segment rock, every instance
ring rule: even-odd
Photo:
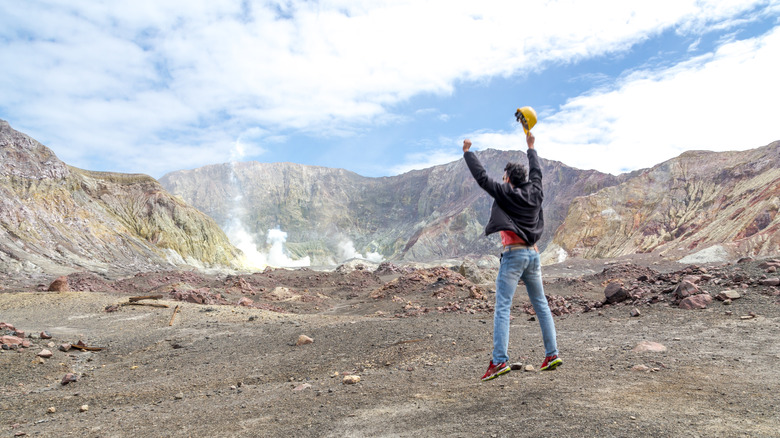
[[[24,340],[20,338],[15,336],[6,335],[1,337],[0,338],[0,344],[9,345],[9,346],[13,345],[17,345],[17,346],[21,345],[25,341]]]
[[[688,281],[682,281],[675,289],[673,292],[673,296],[677,299],[683,299],[692,295],[696,295],[700,292],[699,288],[693,283]]]
[[[628,298],[628,291],[625,290],[620,283],[616,282],[612,282],[607,285],[604,291],[605,297],[607,302],[611,304],[622,302]]]
[[[4,322],[0,322],[0,330],[5,329],[12,331],[12,332],[15,331],[15,327],[11,324],[6,323]]]
[[[46,349],[44,349],[36,355],[42,358],[50,358],[54,355],[53,354],[50,350]]]
[[[237,305],[239,306],[248,307],[252,307],[254,304],[253,300],[250,299],[246,297],[242,297],[238,302]]]
[[[23,331],[19,330],[15,330],[12,335],[20,338],[24,338],[26,337],[26,333]]]
[[[649,372],[651,368],[645,365],[641,364],[639,365],[634,365],[636,366],[632,367],[632,371],[645,372]]]
[[[300,335],[296,342],[296,346],[299,346],[312,343],[315,341],[313,339],[305,335]]]
[[[759,284],[766,286],[776,286],[780,285],[780,277],[772,277],[774,278],[770,278],[759,280]]]
[[[49,407],[47,410],[48,413],[56,413],[56,408],[54,407]]]
[[[733,290],[727,290],[719,293],[717,294],[715,298],[721,301],[724,301],[729,300],[729,301],[741,298],[741,296],[737,291]]]
[[[523,364],[519,362],[514,363],[510,364],[510,369],[513,370],[522,370],[523,366]]]
[[[312,385],[307,383],[305,383],[300,385],[299,385],[292,390],[295,391],[301,391],[306,389],[311,388]]]
[[[633,352],[638,353],[649,352],[658,353],[662,353],[667,351],[667,347],[659,343],[654,342],[650,341],[642,341],[638,344],[632,350]]]
[[[68,373],[62,378],[61,383],[61,385],[66,385],[70,383],[78,381],[78,377],[76,374],[72,373]]]
[[[679,303],[679,308],[688,310],[697,309],[704,309],[712,302],[712,298],[710,294],[706,293],[687,297]]]
[[[47,331],[42,331],[40,334],[40,338],[43,339],[50,339],[52,338],[51,334]]]
[[[485,272],[471,260],[464,260],[457,272],[470,281],[476,284],[487,284],[495,281],[494,275],[489,272]]]
[[[59,346],[59,350],[65,352],[69,351],[72,347],[73,346],[69,343],[64,343]]]
[[[53,292],[66,292],[70,291],[68,280],[66,276],[61,276],[54,280],[50,285],[47,290]]]
[[[354,375],[347,375],[343,377],[342,382],[344,384],[355,384],[360,382],[360,376]]]
[[[87,412],[89,410],[89,406],[85,404],[83,405],[81,405],[79,409],[80,412]]]
[[[531,372],[535,371],[535,369],[533,365],[528,364],[523,367],[523,370],[526,372]]]
[[[630,316],[633,317],[639,317],[641,314],[638,308],[633,308],[630,313]]]
[[[174,395],[174,397],[175,400],[180,400],[184,398],[184,394],[181,392],[178,393]]]

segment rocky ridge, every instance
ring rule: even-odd
[[[674,259],[700,251],[707,251],[710,260],[733,260],[743,256],[772,256],[780,251],[780,141],[749,151],[716,153],[700,151],[687,152],[678,157],[642,171],[622,183],[573,201],[562,224],[556,231],[547,255],[564,253],[568,257],[609,258],[630,254],[652,252]]]
[[[29,137],[12,129],[7,122],[0,120],[0,266],[5,273],[46,274],[62,274],[84,269],[111,276],[147,270],[194,267],[203,268],[237,268],[240,252],[233,247],[217,224],[209,217],[167,193],[155,179],[145,175],[86,171],[69,166],[58,159],[51,150]]]
[[[462,159],[455,162],[391,177],[367,178],[342,169],[334,169],[286,163],[229,163],[170,173],[159,179],[165,188],[211,216],[224,227],[229,227],[237,218],[254,237],[255,242],[264,242],[267,230],[278,227],[289,234],[287,248],[297,257],[309,256],[316,265],[337,262],[338,242],[353,241],[358,252],[378,252],[387,259],[409,261],[441,260],[471,255],[496,253],[497,239],[484,239],[484,226],[487,221],[492,200],[476,185]],[[541,159],[545,181],[545,218],[547,227],[540,246],[545,246],[564,217],[573,199],[619,183],[625,179],[591,170],[581,171],[558,162]],[[499,177],[506,163],[512,161],[528,164],[524,152],[487,150],[477,154],[490,174]]]

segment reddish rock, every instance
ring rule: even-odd
[[[680,302],[679,307],[682,309],[690,310],[695,309],[704,309],[712,302],[712,298],[710,294],[706,293],[687,297]]]
[[[66,276],[61,276],[52,282],[47,290],[53,292],[65,292],[70,291],[68,280]]]
[[[11,345],[21,345],[24,341],[23,339],[15,336],[5,335],[7,336],[4,336],[0,337],[0,344]]]
[[[76,374],[72,373],[68,373],[62,378],[61,383],[61,385],[66,385],[70,383],[78,381],[78,377]]]
[[[254,304],[253,300],[250,299],[246,297],[242,297],[238,302],[237,305],[240,306],[248,307],[252,307]]]
[[[47,331],[42,331],[40,334],[40,338],[43,339],[50,339],[52,338],[51,334]]]
[[[673,296],[677,299],[683,299],[690,296],[698,294],[700,290],[695,284],[689,281],[683,281],[674,289]]]
[[[778,277],[772,277],[774,278],[770,278],[759,280],[759,284],[766,286],[776,286],[780,285],[780,278]]]
[[[730,301],[736,299],[741,298],[741,296],[737,291],[733,290],[727,290],[721,292],[717,294],[715,298],[721,301]]]
[[[20,338],[24,338],[26,337],[26,333],[23,331],[19,330],[15,330],[13,334],[13,336],[19,337]]]
[[[7,323],[1,322],[0,323],[0,329],[6,329],[11,331],[15,331],[15,327],[12,325]]]
[[[59,346],[59,350],[65,352],[69,351],[72,347],[73,346],[69,343],[64,343],[66,344],[62,344]]]
[[[642,314],[641,313],[638,308],[635,308],[631,310],[630,315],[632,317],[638,317]]]
[[[53,354],[50,350],[46,349],[43,349],[42,351],[37,354],[37,356],[44,358],[50,358],[54,355]]]
[[[620,283],[612,282],[607,285],[604,291],[605,297],[607,302],[611,304],[618,303],[624,301],[628,298],[628,291],[625,290]]]

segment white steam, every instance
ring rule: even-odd
[[[278,229],[269,229],[268,232],[267,243],[271,245],[268,255],[268,263],[270,266],[281,267],[301,267],[310,266],[310,257],[307,256],[297,260],[294,260],[287,255],[284,247],[287,237],[287,233]]]
[[[237,194],[233,199],[229,222],[225,229],[226,234],[231,243],[243,252],[244,256],[243,262],[246,268],[262,270],[269,266],[274,267],[299,267],[310,266],[310,260],[308,256],[294,261],[287,253],[284,246],[288,234],[278,229],[269,229],[266,241],[266,247],[259,249],[253,235],[246,229],[241,220],[245,210],[242,202],[243,198],[241,185],[236,173],[236,162],[244,158],[246,150],[238,139],[235,143],[230,156],[231,173],[230,182]]]
[[[338,254],[341,261],[343,261],[356,258],[366,260],[371,262],[378,263],[382,262],[384,258],[381,254],[374,252],[367,252],[365,256],[357,251],[354,246],[353,242],[346,240],[339,243],[338,248]]]

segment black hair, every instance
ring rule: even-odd
[[[504,170],[508,178],[512,185],[516,187],[526,182],[527,180],[527,171],[525,166],[519,163],[510,162],[506,165]]]

